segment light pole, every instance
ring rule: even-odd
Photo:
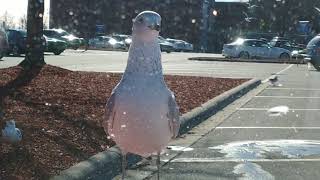
[[[209,15],[212,13],[209,13],[211,7],[214,5],[215,1],[216,0],[202,0],[202,21],[201,32],[200,47],[200,51],[202,52],[206,52],[208,48],[208,29],[209,25],[208,23]]]

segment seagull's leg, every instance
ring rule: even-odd
[[[156,166],[157,164],[157,180],[160,180],[160,152],[158,152],[157,155]]]
[[[124,152],[122,152],[122,165],[121,163],[122,167],[122,180],[124,180],[126,175],[126,167],[127,163],[126,158],[126,153]]]

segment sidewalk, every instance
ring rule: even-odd
[[[161,178],[168,180],[201,180],[224,179],[283,179],[297,180],[304,179],[320,179],[320,123],[319,119],[320,115],[320,73],[315,71],[308,71],[306,65],[294,66],[278,75],[281,86],[277,87],[268,87],[257,94],[228,117],[223,120],[224,116],[219,118],[224,121],[210,132],[202,137],[196,133],[187,135],[187,137],[200,138],[194,143],[172,159],[168,158],[175,151],[169,150],[167,156],[162,157],[163,161],[170,160],[161,168]],[[270,115],[267,111],[271,108],[277,106],[286,106],[290,108],[288,112],[283,111],[282,113]],[[153,177],[150,179],[157,179]]]

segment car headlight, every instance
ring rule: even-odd
[[[112,39],[110,39],[109,42],[111,45],[114,45],[118,42],[116,40]]]
[[[130,44],[131,44],[132,40],[130,39],[125,39],[125,43]]]
[[[294,51],[293,50],[291,54],[293,55],[295,55],[299,54],[299,51],[295,50]]]

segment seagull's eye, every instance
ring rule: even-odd
[[[141,19],[138,19],[137,23],[141,24],[144,23],[144,19],[143,18],[139,18]]]
[[[153,24],[149,26],[148,27],[153,30],[160,31],[160,27],[161,29],[160,25],[156,24]]]

